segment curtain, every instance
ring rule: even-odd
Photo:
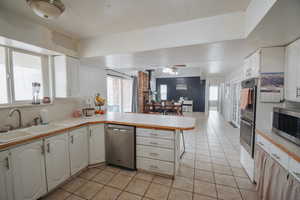
[[[133,78],[132,93],[132,112],[138,112],[138,87],[137,78],[135,75]]]
[[[294,200],[299,199],[300,195],[300,183],[285,169],[265,152],[264,150],[257,146],[256,148],[255,161],[255,180],[257,183],[257,189],[259,200]]]

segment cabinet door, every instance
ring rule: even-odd
[[[296,78],[295,77],[296,81],[296,98],[297,102],[300,102],[300,78],[299,80],[300,74],[300,40],[299,40],[295,42],[295,71],[294,71]]]
[[[52,190],[54,188],[65,180],[70,177],[70,167],[68,141],[68,134],[66,133],[61,135],[60,135],[49,138],[45,140],[46,158],[46,171],[47,179],[48,191]]]
[[[55,56],[54,59],[54,68],[55,78],[54,82],[55,86],[55,96],[59,98],[64,98],[68,97],[67,90],[68,87],[67,78],[68,73],[66,63],[66,57],[64,56]]]
[[[254,77],[259,77],[260,73],[260,63],[261,65],[260,58],[261,56],[260,51],[255,52],[251,57],[252,63],[253,78]]]
[[[44,147],[42,141],[36,142],[21,146],[11,150],[12,156],[12,166],[13,180],[14,188],[15,200],[33,200],[37,199],[46,193],[47,189],[46,188],[45,165],[44,156]]]
[[[296,43],[293,43],[286,48],[286,61],[285,80],[285,97],[287,100],[294,101],[300,101],[298,100],[297,99],[297,82],[299,70],[299,59],[300,53],[298,52],[299,50],[297,47]]]
[[[105,162],[105,141],[104,124],[102,124],[98,125],[90,126],[89,141],[89,164],[95,164],[103,162]]]
[[[2,152],[0,152],[0,199],[7,200],[13,200],[13,193],[12,178],[11,163],[10,158],[11,160],[9,153],[6,151]]]
[[[66,57],[67,68],[68,72],[68,96],[73,97],[77,97],[79,94],[79,72],[80,62],[78,59],[70,57]]]
[[[72,131],[70,133],[70,145],[69,143],[70,151],[70,161],[71,171],[71,175],[73,175],[80,171],[81,169],[85,168],[88,164],[88,148],[87,133],[87,129],[85,126],[84,128],[80,128]]]

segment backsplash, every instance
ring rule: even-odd
[[[23,125],[24,125],[30,122],[36,117],[37,117],[40,112],[41,109],[47,109],[49,114],[49,120],[52,121],[56,120],[55,121],[64,119],[69,118],[72,116],[72,112],[76,109],[80,107],[81,100],[79,99],[57,99],[53,104],[49,105],[41,106],[36,106],[24,107],[18,108],[21,110],[22,116]],[[10,125],[17,126],[18,121],[18,117],[15,113],[10,119],[8,116],[9,111],[13,108],[0,108],[0,127],[8,124]]]

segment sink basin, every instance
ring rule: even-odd
[[[23,129],[23,131],[27,132],[34,135],[46,133],[57,130],[62,129],[62,127],[54,124],[49,124],[47,125],[42,125],[34,126],[27,128]]]
[[[0,143],[5,143],[13,141],[18,139],[25,138],[32,135],[32,134],[22,131],[9,131],[9,132],[1,134],[0,135]]]

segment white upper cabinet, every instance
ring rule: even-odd
[[[13,193],[12,176],[11,163],[10,156],[7,150],[3,152],[0,152],[0,199],[7,200],[13,200]]]
[[[67,133],[59,135],[49,138],[45,139],[45,146],[46,154],[45,152],[46,157],[45,162],[46,160],[46,171],[48,190],[49,191],[53,189],[58,185],[70,177],[70,169],[69,154],[69,150],[68,133]]]
[[[286,56],[285,77],[285,96],[286,100],[298,102],[300,102],[300,78],[299,80],[300,74],[300,40],[298,40],[286,47]]]
[[[55,85],[55,97],[61,98],[72,97],[76,97],[78,96],[80,91],[79,78],[79,71],[80,63],[79,59],[67,56],[55,56],[54,59],[54,63]]]
[[[244,75],[245,79],[256,77],[258,77],[260,72],[260,49],[253,54],[247,58],[245,59],[244,64]]]
[[[244,60],[244,78],[247,79],[252,78],[259,77],[261,73],[271,73],[284,72],[285,48],[283,47],[271,47],[269,48],[262,48],[260,49]]]
[[[105,139],[104,124],[100,124],[98,125],[94,125],[90,126],[89,135],[89,164],[95,164],[103,162],[105,162]]]
[[[47,192],[46,184],[45,167],[44,152],[45,154],[43,143],[42,141],[38,141],[32,143],[20,146],[11,150],[12,155],[12,166],[13,180],[15,200],[36,200]]]
[[[69,133],[69,141],[70,157],[71,175],[75,174],[88,165],[88,146],[87,127],[82,127],[84,128],[79,128],[74,130]]]

